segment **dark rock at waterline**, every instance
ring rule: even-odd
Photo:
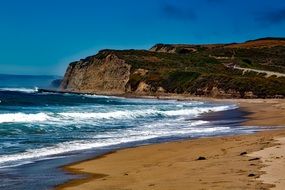
[[[249,161],[261,160],[259,159],[261,158],[251,158],[253,159],[249,159]]]
[[[240,153],[240,156],[248,154],[246,153],[248,152],[244,152]]]
[[[254,174],[249,174],[248,177],[254,177],[256,175]]]
[[[196,159],[198,160],[206,160],[206,158],[201,156]]]

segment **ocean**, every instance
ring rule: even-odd
[[[246,133],[257,131],[254,127],[243,128],[240,123],[245,120],[245,114],[234,103],[218,103],[198,101],[178,101],[174,100],[132,99],[128,98],[96,95],[78,94],[38,93],[37,88],[48,88],[52,80],[57,79],[57,76],[24,76],[0,75],[0,189],[49,189],[67,180],[78,177],[64,171],[59,167],[66,164],[100,155],[111,150],[140,145],[185,139]]]

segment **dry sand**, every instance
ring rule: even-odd
[[[278,144],[275,146],[267,148],[266,149],[251,153],[250,156],[255,157],[260,157],[262,161],[265,165],[266,166],[260,170],[264,172],[264,175],[260,176],[260,180],[264,181],[266,183],[271,184],[275,184],[275,187],[271,189],[281,190],[285,190],[285,141],[285,137],[280,137],[282,138],[274,138],[276,139]]]
[[[148,189],[165,190],[212,189],[267,189],[275,186],[283,185],[285,177],[284,158],[285,142],[283,142],[285,135],[285,129],[280,129],[248,135],[242,135],[227,137],[217,137],[158,144],[120,150],[114,153],[108,154],[99,158],[74,164],[64,168],[75,173],[83,173],[88,174],[86,179],[74,180],[58,187],[56,189],[75,190],[132,190]],[[241,107],[247,111],[252,113],[249,117],[249,121],[244,125],[285,126],[285,100],[230,100],[239,103]],[[205,157],[205,160],[196,160],[200,157]]]

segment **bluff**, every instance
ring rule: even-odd
[[[139,95],[154,95],[168,93],[186,94],[198,96],[238,98],[281,98],[285,97],[285,39],[281,38],[263,38],[242,43],[222,44],[195,45],[173,44],[158,44],[154,46],[149,50],[101,50],[97,54],[75,62],[71,63],[68,67],[60,87],[64,91],[96,93],[99,94],[125,94],[127,93]]]

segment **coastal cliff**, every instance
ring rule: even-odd
[[[95,55],[72,63],[68,67],[63,80],[59,89],[66,91],[103,94],[113,94],[158,95],[167,93],[186,94],[197,96],[202,96],[226,98],[285,98],[285,40],[282,38],[265,38],[263,39],[248,41],[244,43],[201,45],[186,45],[158,44],[154,46],[149,50],[102,50]]]
[[[61,84],[61,88],[65,90],[77,92],[89,92],[109,94],[120,94],[125,93],[125,89],[126,85],[129,80],[131,65],[126,64],[124,60],[118,58],[116,55],[110,54],[103,59],[99,59],[95,57],[89,57],[83,60],[76,62],[70,64],[67,70],[64,78]]]

